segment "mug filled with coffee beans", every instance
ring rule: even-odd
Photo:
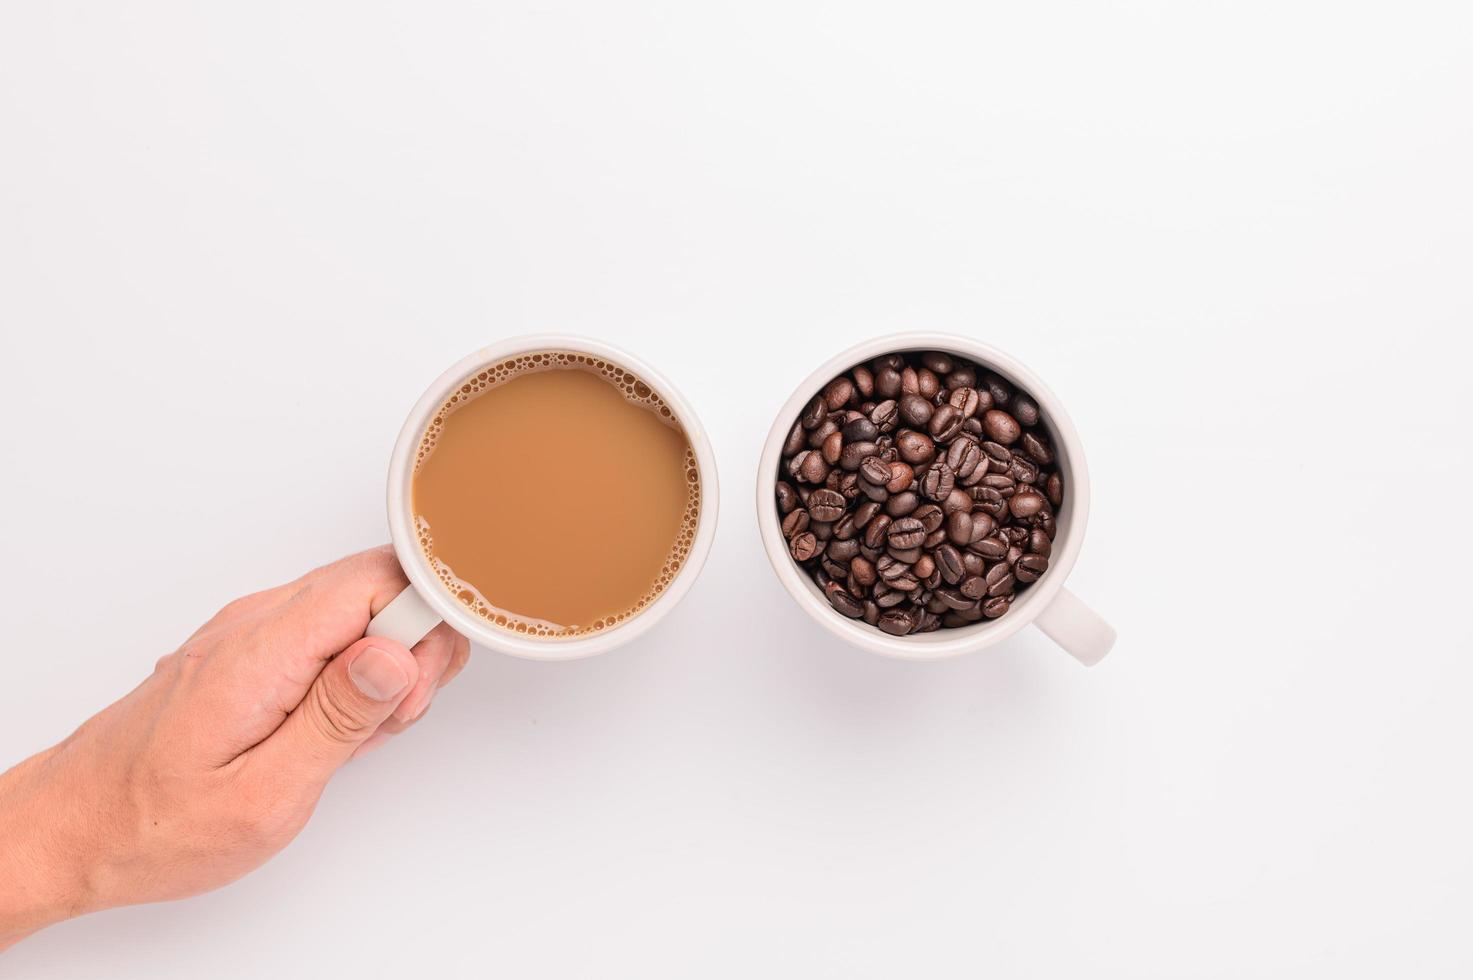
[[[864,649],[908,659],[935,659],[977,650],[1001,641],[1033,622],[1086,666],[1098,662],[1114,643],[1114,630],[1063,586],[1082,545],[1089,502],[1088,474],[1079,437],[1056,397],[1021,363],[990,346],[959,336],[913,333],[875,339],[838,355],[809,376],[779,413],[759,462],[757,494],[759,528],[767,555],[782,584],[805,611],[833,633]]]
[[[472,354],[445,371],[415,404],[393,449],[388,476],[388,519],[394,550],[411,584],[373,619],[367,631],[411,646],[442,620],[488,648],[532,659],[559,660],[599,654],[636,638],[671,610],[699,575],[714,536],[719,499],[714,454],[697,417],[670,383],[635,357],[602,342],[571,336],[541,335],[509,339]]]

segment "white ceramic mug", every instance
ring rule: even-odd
[[[487,648],[530,659],[567,660],[599,654],[629,642],[651,628],[682,599],[701,572],[715,534],[719,504],[718,479],[712,447],[695,413],[675,388],[655,370],[628,353],[599,341],[573,336],[540,334],[511,338],[477,351],[446,370],[422,395],[403,426],[391,456],[387,488],[389,533],[399,561],[411,584],[371,620],[366,635],[384,636],[410,647],[442,621]],[[457,601],[438,580],[419,544],[415,533],[411,487],[416,452],[429,421],[456,389],[488,366],[526,353],[568,351],[594,356],[628,370],[650,385],[669,407],[685,433],[696,458],[701,491],[700,511],[694,539],[679,573],[645,610],[612,628],[567,638],[540,638],[523,635],[488,622]]]
[[[830,632],[859,647],[885,655],[914,660],[939,659],[983,649],[1005,640],[1032,622],[1085,666],[1099,662],[1113,645],[1116,631],[1063,586],[1082,545],[1089,505],[1089,481],[1081,442],[1061,403],[1034,373],[1008,354],[969,338],[947,334],[905,333],[873,339],[838,354],[812,373],[779,411],[759,461],[756,493],[759,530],[767,555],[781,583],[804,610]],[[967,626],[899,637],[885,633],[863,621],[847,618],[834,609],[808,574],[793,561],[782,533],[774,492],[784,441],[803,407],[835,376],[886,353],[937,350],[972,360],[1030,394],[1039,405],[1050,434],[1065,487],[1064,504],[1056,515],[1057,531],[1046,572],[1018,596],[1004,616]]]

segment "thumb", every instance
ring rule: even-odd
[[[325,779],[352,756],[353,752],[372,735],[411,690],[418,676],[418,664],[408,649],[395,642],[381,637],[363,637],[334,659],[319,674],[300,703],[263,745],[282,768],[313,770]]]

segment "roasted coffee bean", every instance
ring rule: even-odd
[[[1034,484],[1039,476],[1039,470],[1037,465],[1029,459],[1015,455],[1011,462],[1008,475],[1020,483]]]
[[[860,618],[865,610],[863,604],[841,586],[833,582],[826,591],[829,600],[833,607],[843,615],[850,618]]]
[[[838,462],[842,469],[849,471],[856,471],[865,458],[875,455],[879,447],[874,442],[856,442],[843,447]]]
[[[876,396],[885,399],[891,399],[898,396],[901,390],[901,373],[893,367],[885,366],[875,369],[875,390]]]
[[[1014,595],[1047,572],[1065,490],[1036,400],[999,376],[941,351],[884,355],[831,379],[803,408],[783,442],[775,499],[789,550],[840,613],[900,635],[964,626],[1006,613]]]
[[[1026,554],[1019,558],[1013,566],[1016,579],[1022,583],[1030,583],[1037,580],[1048,568],[1048,559],[1040,554]]]
[[[820,449],[825,462],[832,466],[838,463],[843,449],[843,438],[841,430],[835,429],[823,442]]]
[[[788,539],[807,530],[810,523],[810,515],[805,509],[794,509],[783,518],[781,525],[783,536]]]
[[[1017,421],[1006,412],[999,409],[992,409],[985,413],[982,420],[984,429],[989,439],[1005,445],[1010,445],[1018,439],[1021,433],[1021,429]]]
[[[873,422],[864,416],[860,416],[845,423],[841,431],[846,442],[853,443],[873,442],[879,435],[879,427]]]
[[[892,519],[884,514],[880,514],[867,523],[862,543],[872,549],[880,549],[884,548],[888,539],[888,534]]]
[[[971,599],[980,599],[986,594],[987,584],[984,577],[980,575],[969,575],[963,579],[959,587],[961,593]]]
[[[935,410],[930,419],[928,430],[933,438],[940,442],[948,442],[956,437],[960,433],[963,420],[963,416],[959,409],[949,404],[943,404]]]
[[[1013,415],[1020,424],[1029,427],[1036,425],[1040,417],[1039,409],[1035,401],[1027,395],[1020,393],[1015,393],[1010,408]]]
[[[929,402],[935,400],[941,391],[941,380],[934,372],[927,368],[922,368],[917,371],[917,392]]]
[[[821,454],[814,450],[805,450],[793,458],[791,469],[793,473],[799,480],[812,484],[822,484],[827,477],[829,470],[828,464],[824,461]]]
[[[960,437],[951,442],[946,455],[947,462],[958,478],[963,479],[972,475],[982,461],[982,452],[975,440],[967,437]]]
[[[999,562],[988,569],[985,578],[987,596],[996,596],[1011,593],[1015,586],[1015,580],[1011,569],[1005,562]]]
[[[978,507],[984,510],[996,519],[1002,519],[1007,512],[1007,500],[997,488],[985,486],[973,487],[972,492]]]
[[[957,546],[964,546],[970,544],[972,540],[973,519],[970,511],[957,511],[950,514],[946,520],[946,530],[948,539]]]
[[[859,543],[852,538],[840,539],[836,537],[830,541],[826,549],[826,554],[834,560],[847,563],[859,554]]]
[[[918,394],[906,393],[899,399],[899,410],[900,418],[908,425],[918,429],[926,426],[932,417],[934,409],[930,403]]]
[[[954,370],[955,365],[951,356],[945,353],[937,351],[930,351],[920,354],[920,363],[927,369],[938,375],[948,375]]]
[[[924,477],[921,481],[921,494],[932,501],[940,501],[949,496],[954,487],[954,475],[952,470],[943,460],[932,464],[926,471]]]
[[[892,517],[903,517],[912,513],[920,504],[920,499],[918,495],[910,490],[892,495],[884,505],[885,512]]]
[[[897,493],[908,489],[915,480],[915,473],[910,464],[897,460],[889,462],[890,478],[885,488],[892,493]]]
[[[802,450],[806,444],[807,432],[800,422],[795,422],[788,435],[782,450],[782,456],[787,457],[793,455]]]
[[[832,418],[826,418],[816,427],[808,433],[807,442],[808,446],[815,449],[821,449],[825,442],[834,434],[840,431],[838,424]]]
[[[825,388],[823,393],[827,406],[830,411],[841,409],[855,397],[856,390],[852,381],[848,377],[840,376],[829,383]]]
[[[815,395],[807,404],[801,414],[799,421],[804,429],[811,430],[815,428],[825,420],[827,411],[826,403],[821,396]]]
[[[926,532],[921,521],[913,517],[901,517],[890,525],[887,532],[887,542],[892,547],[904,549],[920,546],[925,537]]]
[[[915,621],[911,613],[907,610],[890,610],[879,617],[878,628],[890,635],[903,636],[909,633],[915,625]]]
[[[892,547],[886,552],[889,556],[906,566],[908,574],[914,577],[914,572],[909,569],[922,553],[921,548],[900,549]],[[894,587],[908,589],[912,587],[898,584],[899,579],[892,579],[891,582]],[[917,579],[917,587],[919,583]]]
[[[854,509],[852,514],[855,528],[862,530],[881,510],[881,505],[877,502],[870,500],[866,500],[857,505]]]
[[[794,536],[790,543],[790,550],[793,558],[800,562],[805,562],[815,557],[820,552],[819,544],[814,534],[806,531]]]
[[[981,486],[995,490],[1003,497],[1011,497],[1017,490],[1016,484],[1012,477],[1006,474],[989,474],[981,482]]]
[[[922,464],[930,461],[935,453],[935,445],[931,437],[923,433],[910,429],[902,429],[897,436],[895,444],[901,459],[910,464],[915,465]]]
[[[981,408],[981,399],[976,390],[968,387],[951,389],[948,398],[948,403],[959,411],[964,421],[975,416]]]
[[[995,405],[1006,406],[1009,402],[1013,393],[1011,386],[1004,380],[996,374],[990,373],[984,376],[983,382]]]
[[[988,618],[999,618],[1008,611],[1013,597],[1008,595],[989,598],[982,606],[982,613]]]
[[[1026,489],[1012,495],[1009,504],[1012,515],[1017,518],[1027,518],[1036,515],[1045,505],[1044,497],[1032,489]]]
[[[1010,466],[1013,453],[1007,447],[997,442],[989,440],[981,443],[981,448],[993,472],[999,472],[1006,471]]]
[[[972,549],[985,558],[992,560],[1002,559],[1006,554],[1010,545],[1003,536],[996,534],[975,542],[971,545]]]
[[[869,420],[882,432],[889,432],[894,430],[899,421],[898,403],[893,399],[888,399],[876,405],[869,413]]]
[[[943,513],[947,516],[958,511],[969,512],[974,503],[969,492],[959,486],[953,488],[952,492],[941,503]]]
[[[855,518],[853,512],[845,512],[833,525],[833,537],[838,540],[845,541],[855,541],[856,549],[858,546],[857,537],[858,529],[855,523]]]
[[[1035,462],[1040,465],[1050,465],[1054,460],[1054,456],[1046,441],[1034,433],[1030,432],[1024,434],[1022,438],[1022,447],[1024,452]]]
[[[966,573],[962,556],[955,545],[943,544],[934,551],[934,562],[943,580],[950,584],[957,584]]]
[[[905,593],[911,593],[909,597],[913,602],[918,597],[914,594],[921,590],[920,582],[915,576],[908,565],[902,564],[902,571],[888,580],[887,585],[892,589]]]
[[[797,492],[792,485],[784,481],[778,481],[775,490],[776,501],[780,513],[786,515],[799,506],[800,502]]]
[[[947,587],[936,590],[936,596],[942,600],[951,610],[959,610],[969,607],[976,600],[961,593],[959,589]]]
[[[921,522],[924,530],[928,535],[940,528],[944,521],[944,514],[939,507],[933,504],[923,504],[914,511],[912,516]]]
[[[883,592],[877,590],[880,588],[876,585],[875,601],[881,609],[888,609],[909,601],[909,594],[903,591],[885,588]]]
[[[947,387],[953,389],[967,387],[976,388],[977,374],[973,366],[965,362],[957,361],[953,369],[944,379]]]
[[[891,480],[891,467],[876,455],[872,455],[861,461],[858,471],[861,478],[873,485],[883,486]]]

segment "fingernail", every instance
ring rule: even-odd
[[[377,701],[388,701],[403,691],[409,681],[403,669],[389,652],[376,647],[370,647],[363,650],[349,666],[348,672],[356,687],[366,696]]]

